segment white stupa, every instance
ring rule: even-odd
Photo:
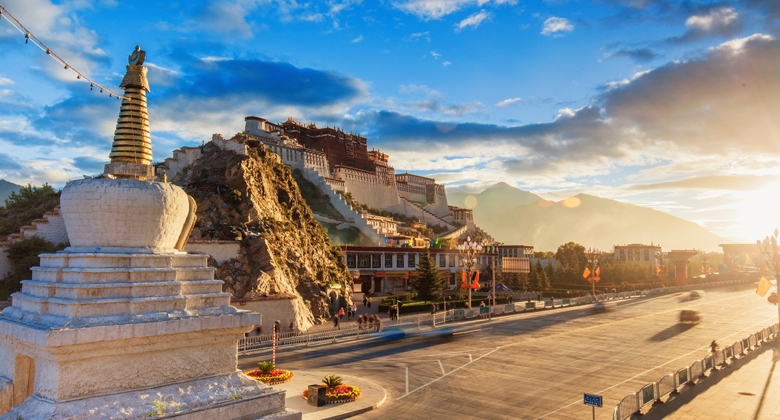
[[[259,314],[229,306],[230,294],[222,292],[222,281],[214,279],[215,269],[207,266],[207,255],[181,252],[195,220],[195,202],[178,186],[154,180],[145,95],[149,90],[143,52],[137,46],[120,86],[125,90],[111,154],[102,178],[69,181],[61,194],[61,207],[71,247],[55,254],[42,254],[40,267],[33,267],[32,280],[23,281],[22,291],[12,295],[14,303],[0,314],[0,420],[96,419],[141,419],[174,417],[181,420],[210,419],[300,419],[302,414],[285,408],[285,393],[259,383],[237,371],[237,341],[255,325],[261,324]]]

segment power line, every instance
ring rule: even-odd
[[[74,68],[49,48],[33,34],[17,19],[5,8],[0,4],[0,17],[4,18],[10,24],[21,33],[25,35],[25,44],[30,41],[61,65],[63,65],[65,70],[69,70],[73,72],[77,75],[77,79],[83,79],[90,82],[90,91],[95,87],[98,87],[101,94],[104,90],[109,93],[109,97],[115,96],[129,101],[133,99],[116,93],[95,82]],[[8,18],[9,15],[11,19]]]

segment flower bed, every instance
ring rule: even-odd
[[[345,403],[354,401],[361,395],[358,387],[347,385],[340,385],[333,388],[328,388],[326,391],[326,403],[330,404]],[[303,395],[304,400],[308,398],[308,390],[304,390]],[[324,386],[326,384],[319,384]]]
[[[293,373],[290,371],[282,369],[275,369],[268,374],[264,374],[259,371],[261,370],[253,370],[245,374],[257,380],[262,382],[267,385],[272,385],[279,384],[287,382],[292,379]]]

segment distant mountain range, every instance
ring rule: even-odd
[[[9,196],[11,192],[16,192],[22,187],[7,181],[0,179],[0,206],[4,205],[5,199]]]
[[[611,253],[613,246],[635,243],[660,244],[664,250],[679,249],[701,249],[707,251],[720,251],[719,244],[734,242],[711,233],[695,223],[653,209],[589,195],[581,194],[558,202],[548,201],[532,193],[518,189],[502,182],[494,185],[477,194],[448,194],[448,204],[463,207],[473,207],[475,223],[499,241],[508,244],[534,245],[536,251],[554,251],[562,244],[573,241],[588,247],[596,247]]]

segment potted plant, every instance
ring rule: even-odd
[[[282,369],[276,369],[274,362],[258,362],[258,369],[246,373],[246,375],[251,377],[268,385],[273,385],[287,382],[292,379],[293,373],[290,371]]]
[[[322,385],[326,386],[326,403],[331,404],[342,403],[346,403],[354,401],[360,396],[360,391],[358,387],[344,384],[341,377],[334,375],[324,376]],[[304,390],[302,398],[307,399],[308,390]]]

